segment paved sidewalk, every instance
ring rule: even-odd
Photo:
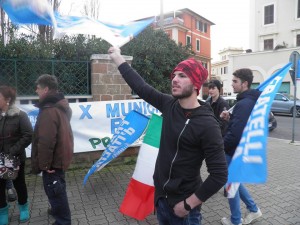
[[[67,186],[68,194],[72,216],[72,225],[90,225],[128,225],[126,224],[135,225],[158,224],[155,215],[151,215],[144,221],[137,221],[119,213],[119,207],[134,169],[135,165],[124,165],[104,168],[99,172],[91,176],[88,184],[84,188],[82,183],[87,170],[76,170],[67,172]],[[262,211],[263,215],[254,225],[300,225],[300,143],[292,144],[285,140],[269,138],[268,149],[268,180],[266,184],[254,185],[248,185],[250,191],[253,197]],[[43,189],[41,177],[37,176],[29,175],[27,177],[29,196],[31,207],[31,218],[29,222],[22,224],[39,225],[43,225],[52,224],[54,221],[52,217],[47,215],[48,202]],[[223,197],[222,189],[202,206],[203,225],[219,225],[222,217],[229,215],[229,211],[227,199]],[[19,212],[15,202],[10,204],[10,225],[18,224]],[[203,172],[203,177],[207,176],[206,172]],[[243,212],[247,211],[243,205]]]

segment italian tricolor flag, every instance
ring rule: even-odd
[[[120,208],[120,212],[126,215],[134,218],[138,220],[144,220],[148,215],[154,211],[154,188],[153,177],[156,159],[157,158],[160,141],[162,122],[162,117],[157,115],[153,114],[149,122],[147,130],[144,139],[143,143],[140,148],[135,170],[129,184],[123,201]]]

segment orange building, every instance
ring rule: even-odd
[[[163,24],[161,24],[161,17],[157,17],[156,21],[153,25],[155,29],[163,29],[169,36],[172,40],[173,39],[177,44],[182,43],[183,46],[190,45],[193,52],[193,57],[199,60],[201,60],[205,68],[207,68],[209,75],[208,79],[210,79],[211,73],[211,34],[210,36],[211,27],[214,23],[210,21],[189,9],[187,8],[182,9],[166,13],[163,14]]]

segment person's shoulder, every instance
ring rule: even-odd
[[[241,105],[245,107],[249,107],[256,102],[260,95],[260,92],[258,90],[252,89],[244,93],[242,93],[243,95],[242,94],[240,98],[237,102],[238,105]]]
[[[45,105],[40,108],[39,116],[41,117],[45,116],[49,116],[50,115],[54,113],[52,112],[56,110],[53,104],[49,104],[51,105]]]
[[[198,107],[198,112],[200,109],[200,113],[202,111],[203,113],[203,110],[213,111],[211,107],[211,104],[210,103],[206,101],[198,100],[198,101],[200,105],[200,107]]]
[[[238,95],[240,99],[252,99],[256,100],[260,95],[261,93],[262,92],[256,89],[249,89],[243,92]]]
[[[249,102],[249,98],[242,98],[238,100],[237,101],[235,105],[235,109],[239,109],[238,108],[246,106],[248,103],[246,102]]]
[[[223,103],[227,103],[228,105],[228,102],[221,96],[219,96],[218,101]]]
[[[20,116],[28,116],[28,114],[24,111],[20,109]]]
[[[214,115],[213,109],[211,107],[209,103],[203,102],[204,103],[199,106],[201,107],[198,107],[196,112],[195,115],[198,116],[199,120],[203,120],[205,118],[206,121],[208,118],[208,120],[212,119],[213,120],[215,116]]]
[[[200,106],[205,106],[203,105],[208,106],[210,106],[210,102],[211,98],[209,98],[205,100],[200,99],[196,100],[199,102]]]
[[[253,96],[253,97],[256,101],[262,92],[256,89],[250,89],[250,95]]]
[[[206,130],[214,130],[220,127],[217,119],[212,109],[209,104],[205,104],[207,105],[201,105],[197,111],[197,113],[194,118],[194,124],[196,124],[197,129]],[[193,118],[190,119],[193,120]]]

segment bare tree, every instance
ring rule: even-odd
[[[14,37],[15,30],[18,29],[14,26],[13,26],[9,18],[5,12],[1,7],[0,10],[0,24],[1,28],[0,33],[1,31],[1,41],[5,44]],[[54,30],[52,26],[38,25],[28,25],[23,27],[25,28],[25,29],[34,34],[37,34],[41,41],[45,43],[51,43],[53,39],[54,31]],[[58,11],[60,4],[61,4],[61,0],[48,0],[52,7],[54,11]]]
[[[1,40],[4,44],[5,45],[8,41],[14,37],[14,33],[16,29],[16,27],[13,27],[13,26],[9,18],[5,12],[1,7],[0,9],[0,16],[1,34]]]
[[[99,19],[100,13],[100,1],[98,0],[85,0],[85,2],[83,8],[83,15],[85,15],[95,19]]]
[[[1,26],[1,34],[2,42],[5,43],[5,13],[3,9],[1,8],[0,7],[1,12],[0,10],[1,16],[0,14]]]
[[[51,43],[53,40],[54,30],[52,26],[46,25],[38,25],[39,35],[40,40],[45,43]],[[61,0],[50,0],[50,2],[54,11],[58,11],[59,7],[61,3]]]

